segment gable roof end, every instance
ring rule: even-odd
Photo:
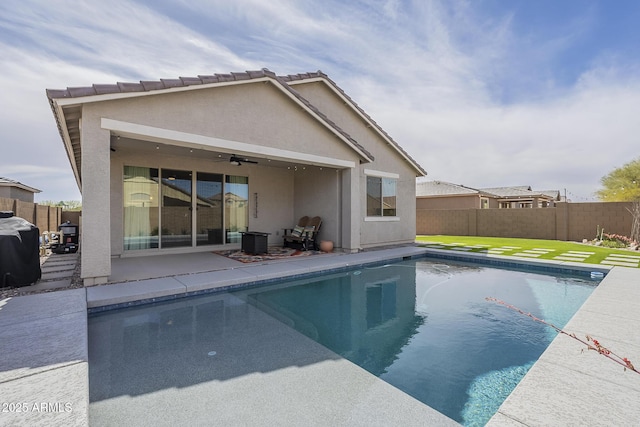
[[[325,83],[354,110],[359,115],[380,134],[380,136],[384,139],[418,172],[418,176],[426,176],[427,172],[379,125],[349,96],[331,79],[321,71],[302,73],[292,75],[280,76],[284,81],[295,86],[296,82],[300,83],[308,81],[321,81]]]

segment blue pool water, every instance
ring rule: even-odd
[[[207,296],[92,315],[89,320],[89,360],[91,412],[98,413],[103,401],[127,395],[151,394],[168,387],[185,387],[211,380],[224,380],[228,374],[203,370],[198,355],[215,346],[221,354],[233,348],[238,367],[262,362],[259,371],[278,369],[278,353],[266,361],[241,360],[251,357],[250,336],[268,333],[270,321],[287,325],[394,386],[464,425],[481,426],[487,422],[556,335],[553,329],[484,299],[493,296],[562,328],[599,283],[592,279],[491,268],[478,265],[418,259],[242,290],[220,296]],[[282,351],[282,357],[294,350],[280,344],[273,352]],[[255,332],[252,320],[264,330]]]

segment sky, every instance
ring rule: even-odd
[[[593,201],[602,176],[640,156],[640,2],[633,0],[367,0],[172,0],[1,0],[0,5],[0,175],[41,190],[35,202],[81,200],[81,196],[44,90],[97,84],[196,76],[267,68],[280,76],[320,70],[330,77],[429,173],[425,180],[445,181],[477,188],[530,185],[534,190],[559,190],[574,202]]]

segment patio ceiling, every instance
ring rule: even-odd
[[[216,148],[206,147],[194,148],[177,145],[173,145],[138,139],[112,134],[111,141],[111,149],[116,152],[127,154],[157,154],[187,158],[199,159],[208,158],[214,163],[224,163],[230,161],[230,156],[233,155],[257,162],[257,164],[247,163],[242,163],[240,167],[245,167],[262,166],[296,170],[297,169],[304,169],[308,167],[331,168],[340,168],[336,165],[329,165],[325,163],[313,162],[303,159],[284,159],[276,157],[265,156],[250,152],[221,150]]]
[[[161,150],[180,156],[200,154],[200,158],[209,157],[215,160],[228,158],[232,155],[257,159],[263,159],[268,163],[272,162],[281,167],[294,167],[298,165],[309,165],[321,167],[340,168],[354,168],[356,165],[355,161],[322,156],[261,145],[257,145],[214,137],[178,131],[116,120],[101,118],[101,128],[111,131],[111,148],[117,150],[114,144],[125,145],[122,139],[127,138],[130,142],[125,146],[139,145],[149,151],[149,145],[140,145],[141,142],[152,143],[150,150],[156,151]],[[139,141],[136,145],[130,141]]]

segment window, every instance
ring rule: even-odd
[[[489,200],[486,198],[481,198],[481,207],[482,209],[486,209],[489,208]]]
[[[397,179],[377,176],[367,176],[367,216],[372,217],[378,216],[387,217],[394,217],[397,215],[396,206]]]

